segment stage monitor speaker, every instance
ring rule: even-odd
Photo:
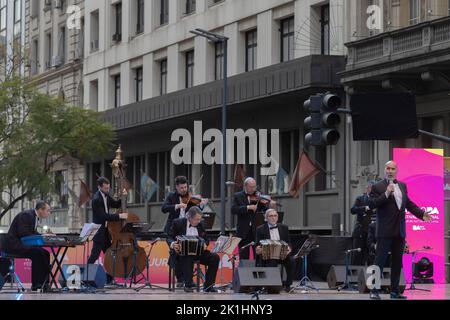
[[[106,281],[106,273],[101,265],[95,264],[88,264],[88,272],[85,272],[86,266],[85,264],[72,264],[80,268],[81,276],[81,281],[88,285],[100,289],[105,287]],[[67,280],[72,274],[68,274],[67,270],[70,265],[67,264],[62,266],[62,270],[66,279]],[[65,286],[61,273],[58,280],[61,286]]]
[[[415,96],[409,92],[394,93],[390,92],[375,92],[366,94],[355,94],[351,96],[350,107],[352,112],[353,134],[354,141],[365,140],[400,140],[419,137]]]
[[[243,259],[241,260],[239,260],[239,267],[255,267],[255,260]]]
[[[327,275],[327,282],[330,289],[335,289],[341,285],[345,283],[346,277],[346,270],[345,266],[341,265],[332,265]],[[365,267],[360,266],[356,266],[350,265],[349,267],[348,280],[350,284],[358,284],[358,277],[361,271]]]
[[[267,289],[268,293],[279,293],[282,288],[282,283],[280,271],[279,267],[239,267],[235,270],[235,274],[233,282],[233,289],[235,293],[247,293],[254,292],[263,288]]]
[[[359,274],[358,279],[358,284],[359,292],[362,293],[367,293],[370,291],[369,290],[367,286],[367,280],[370,275],[367,274],[366,271],[367,268],[362,268]],[[391,272],[391,268],[384,268],[383,270],[383,274],[381,280],[381,286],[380,290],[385,291],[383,292],[389,293],[390,291]],[[401,270],[399,286],[400,292],[401,293],[403,293],[405,289],[406,285],[406,284],[404,276],[403,269]]]

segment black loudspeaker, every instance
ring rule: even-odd
[[[92,287],[98,288],[100,289],[105,287],[106,281],[106,273],[101,265],[95,264],[88,264],[88,272],[86,272],[86,264],[76,264],[74,265],[63,265],[62,270],[67,281],[71,275],[67,272],[68,266],[76,266],[80,268],[81,276],[81,281],[88,285]],[[61,286],[64,286],[64,282],[61,274],[58,279]]]
[[[338,213],[333,213],[332,216],[331,227],[332,225],[332,235],[335,236],[340,236],[340,232],[341,226],[340,227],[341,221],[341,215]]]
[[[368,293],[369,291],[368,287],[367,286],[367,280],[370,275],[366,273],[366,269],[365,267],[361,269],[361,270],[358,277],[358,282],[359,292],[362,293]],[[383,272],[381,279],[381,286],[380,290],[385,291],[383,292],[389,293],[390,291],[391,269],[392,268],[385,268],[384,267]],[[401,271],[399,285],[400,293],[403,293],[405,289],[406,285],[405,279],[404,277],[403,268]]]
[[[355,141],[362,140],[400,140],[419,137],[415,97],[412,93],[406,92],[399,93],[383,92],[375,92],[367,94],[356,94],[351,96],[350,106],[352,111],[353,133],[353,138]]]
[[[346,277],[346,270],[345,266],[341,265],[332,265],[329,270],[327,277],[327,282],[330,289],[334,289],[345,283]],[[358,284],[358,279],[360,272],[365,268],[361,266],[357,266],[349,265],[348,280],[350,284]]]
[[[279,293],[282,288],[282,283],[280,271],[279,267],[240,267],[235,270],[235,273],[233,283],[233,289],[235,293],[246,293],[253,292],[259,290],[263,288],[267,289],[269,293]]]

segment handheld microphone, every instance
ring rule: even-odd
[[[252,241],[252,242],[240,248],[240,250],[242,250],[248,247],[255,245],[255,242]]]

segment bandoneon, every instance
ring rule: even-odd
[[[177,241],[180,245],[180,250],[179,255],[184,256],[199,256],[203,254],[204,250],[204,248],[205,240],[199,237],[195,236],[177,236]]]
[[[275,240],[271,240],[265,239],[267,240],[262,240],[261,239],[260,244],[262,248],[262,255],[261,255],[263,260],[285,260],[287,256],[289,251],[289,247],[287,243],[284,241]]]

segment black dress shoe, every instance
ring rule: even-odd
[[[381,300],[381,299],[378,292],[376,291],[371,291],[370,294],[370,299],[375,300]]]
[[[290,293],[292,289],[291,286],[284,286],[283,289],[286,293]]]
[[[195,290],[191,287],[189,287],[185,286],[184,288],[184,292],[189,293],[193,293],[194,291]]]
[[[204,288],[203,292],[208,293],[218,293],[219,291],[213,286],[205,288]]]
[[[407,297],[399,293],[392,292],[390,295],[390,298],[393,299],[402,300],[406,300],[407,298]]]

